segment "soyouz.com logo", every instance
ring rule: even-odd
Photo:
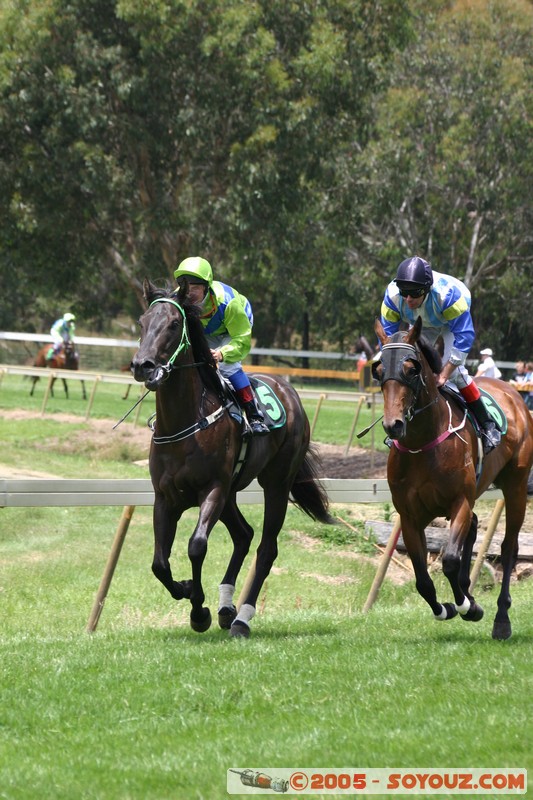
[[[227,794],[275,794],[320,795],[335,794],[339,795],[376,794],[402,795],[417,794],[432,795],[455,794],[482,795],[527,794],[527,771],[523,769],[467,769],[463,768],[385,769],[313,769],[267,768],[263,769],[247,768],[230,768],[227,773]]]

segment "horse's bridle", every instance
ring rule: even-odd
[[[411,421],[414,417],[439,401],[439,395],[421,408],[415,409],[422,386],[428,392],[426,383],[422,373],[422,365],[418,356],[418,351],[415,346],[404,342],[390,342],[382,345],[381,358],[372,365],[372,374],[380,383],[382,389],[387,380],[394,380],[410,388],[413,394],[413,400],[406,412],[405,417],[407,422]],[[432,449],[454,433],[458,433],[465,426],[467,415],[466,409],[462,422],[458,426],[453,427],[451,406],[446,399],[449,415],[449,424],[445,431],[429,443],[416,450],[409,449],[396,440],[392,441],[396,448],[402,452],[414,454]],[[406,360],[413,362],[415,371],[411,377],[406,376],[403,369],[403,365]],[[378,377],[376,367],[381,363],[383,367],[381,381]]]
[[[191,345],[188,333],[187,321],[185,312],[181,305],[171,298],[162,297],[154,299],[148,308],[157,303],[165,302],[174,305],[182,315],[183,322],[181,339],[177,348],[166,364],[156,368],[162,374],[156,377],[160,384],[167,379],[173,370],[188,367],[202,366],[206,362],[190,362],[183,364],[174,363],[179,354],[186,351]],[[172,435],[166,436],[155,436],[155,414],[150,417],[148,424],[153,433],[152,440],[154,444],[168,444],[179,441],[206,429],[220,418],[226,410],[226,405],[221,405],[215,412],[201,419],[192,425]]]
[[[372,366],[372,373],[374,378],[380,381],[381,389],[388,380],[394,380],[407,387],[413,392],[413,399],[406,413],[406,420],[410,421],[416,415],[438,401],[438,396],[429,403],[421,408],[415,410],[422,387],[427,391],[427,386],[422,373],[422,367],[417,348],[413,345],[403,342],[390,342],[382,345],[380,360],[374,362]],[[407,376],[402,368],[406,360],[412,361],[415,371],[412,376]],[[381,378],[378,377],[376,368],[380,363],[383,367]]]
[[[186,317],[184,310],[180,304],[171,298],[162,297],[154,300],[150,303],[149,308],[158,303],[169,303],[175,306],[181,314],[183,319],[182,333],[179,345],[173,354],[169,359],[166,365],[163,365],[157,369],[162,370],[165,374],[162,380],[166,380],[166,379],[172,370],[178,368],[174,363],[176,358],[181,352],[185,352],[190,346]],[[194,366],[191,364],[179,365],[180,366]]]

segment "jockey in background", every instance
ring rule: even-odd
[[[471,295],[466,285],[454,277],[434,271],[429,263],[420,257],[414,256],[401,262],[397,270],[396,278],[387,286],[381,308],[381,322],[388,337],[399,331],[401,321],[413,325],[418,317],[422,317],[424,337],[434,345],[440,335],[444,341],[443,369],[437,377],[437,386],[442,386],[448,381],[454,383],[482,428],[483,447],[486,454],[501,442],[501,433],[486,409],[477,386],[465,367],[465,362],[475,337],[474,327],[470,311]]]
[[[50,333],[54,342],[47,354],[46,359],[51,360],[54,356],[59,354],[64,345],[68,342],[74,343],[75,325],[75,318],[74,314],[67,312],[51,326]]]
[[[242,368],[241,360],[248,356],[251,346],[253,315],[249,301],[230,286],[214,280],[211,266],[208,261],[200,257],[189,257],[180,263],[174,274],[179,286],[186,279],[189,285],[188,296],[193,302],[201,307],[201,322],[213,355],[223,376],[232,384],[239,402],[245,412],[252,434],[260,436],[270,433],[262,413],[257,406],[249,380]]]

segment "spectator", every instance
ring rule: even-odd
[[[510,381],[513,385],[525,382],[526,378],[526,365],[524,361],[518,361],[515,365],[515,373],[513,377]]]
[[[529,390],[525,398],[527,406],[529,410],[533,411],[533,362],[526,362],[526,379],[525,383],[529,384]]]
[[[493,351],[489,347],[480,351],[481,362],[478,366],[476,374],[473,376],[476,378],[480,377],[497,378],[497,379],[501,378],[502,374],[498,367],[496,365],[493,359]]]

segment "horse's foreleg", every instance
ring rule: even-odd
[[[190,616],[191,627],[198,632],[207,631],[211,624],[211,614],[209,608],[203,606],[205,595],[202,584],[202,569],[207,550],[207,545],[210,532],[220,517],[224,507],[226,498],[222,486],[218,485],[200,500],[200,511],[198,521],[194,531],[189,541],[188,553],[192,569],[192,577],[190,601],[192,606]]]
[[[152,565],[152,570],[155,576],[165,587],[174,599],[179,600],[190,596],[190,582],[185,581],[179,582],[174,580],[170,566],[169,560],[176,532],[177,524],[182,511],[174,508],[169,508],[163,496],[156,493],[153,512],[154,544],[154,555]]]
[[[62,381],[64,388],[65,395],[68,400],[69,395],[67,381],[63,378],[62,377]]]
[[[219,626],[224,629],[229,629],[237,614],[237,610],[233,602],[236,581],[245,558],[249,551],[254,532],[236,505],[236,496],[233,492],[228,499],[220,518],[229,531],[233,544],[233,551],[225,573],[219,588],[219,599],[218,618]]]
[[[452,589],[457,610],[465,621],[480,621],[484,614],[482,607],[478,605],[469,591],[469,574],[473,547],[477,533],[477,518],[473,513],[467,499],[463,498],[456,513],[452,514],[449,539],[445,548],[442,560],[444,574],[448,580]]]
[[[457,616],[457,610],[452,603],[440,603],[437,599],[436,590],[427,568],[427,548],[424,528],[419,530],[410,523],[408,519],[402,517],[402,536],[415,573],[416,590],[432,609],[434,615],[437,620],[447,620]]]
[[[81,380],[82,396],[84,400],[87,399],[85,384],[84,380]]]

